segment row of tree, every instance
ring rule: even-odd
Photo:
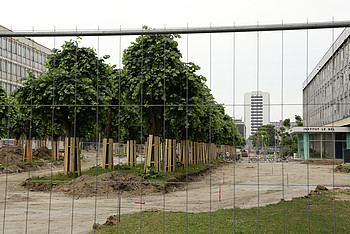
[[[240,134],[232,118],[226,114],[223,105],[218,104],[205,83],[206,78],[196,73],[200,68],[192,62],[186,63],[180,60],[182,56],[178,48],[178,44],[175,39],[180,35],[148,35],[139,37],[123,53],[123,67],[119,68],[106,62],[109,56],[99,58],[93,48],[79,47],[80,39],[65,42],[61,49],[53,49],[51,54],[47,56],[46,71],[37,76],[29,72],[28,77],[21,80],[23,86],[13,91],[8,99],[5,91],[1,89],[0,117],[2,122],[1,137],[6,136],[8,127],[10,136],[18,139],[21,134],[25,134],[29,138],[42,139],[46,136],[53,136],[55,141],[60,135],[70,137],[77,136],[87,140],[96,138],[99,133],[106,138],[113,138],[118,142],[134,139],[138,141],[144,140],[148,134],[175,139],[189,139],[195,141],[208,142],[211,135],[211,142],[218,144],[237,145],[245,145],[245,140]]]
[[[263,147],[261,146],[296,146],[297,144],[297,136],[295,135],[290,135],[288,131],[291,127],[291,123],[290,118],[286,118],[288,119],[283,120],[282,124],[283,125],[278,128],[280,129],[275,129],[275,126],[270,124],[264,125],[259,127],[258,131],[253,135],[249,137],[250,141],[251,139],[253,144],[255,146]],[[295,120],[296,126],[303,126],[303,122],[301,117],[299,115],[295,115]]]

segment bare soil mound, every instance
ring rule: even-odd
[[[341,165],[337,166],[334,170],[335,172],[350,173],[350,168],[343,167]]]
[[[0,163],[3,164],[9,164],[7,165],[16,164],[22,162],[23,158],[23,150],[21,147],[13,145],[9,146],[6,146],[0,147]]]
[[[105,173],[98,176],[88,175],[83,175],[75,179],[75,181],[70,181],[64,184],[56,183],[52,184],[53,191],[58,192],[63,192],[68,195],[72,196],[74,190],[74,196],[79,197],[91,197],[96,195],[99,196],[115,196],[119,193],[121,195],[125,197],[132,196],[139,196],[141,191],[141,187],[142,185],[142,195],[158,193],[162,191],[162,187],[156,184],[143,180],[141,185],[141,177],[137,176],[133,174],[128,174],[116,171]],[[46,192],[50,191],[51,187],[50,182],[32,182],[29,180],[21,185],[23,186],[29,186],[31,191],[41,191]]]
[[[44,146],[45,147],[41,147],[37,149],[33,150],[33,160],[34,160],[38,161],[36,160],[44,159],[46,157],[51,157],[52,151],[48,149],[48,148]]]
[[[150,195],[164,192],[164,186],[160,184],[150,182],[136,175],[115,171],[104,173],[98,176],[85,174],[75,179],[76,180],[63,183],[53,183],[52,188],[54,192],[62,192],[72,197],[74,190],[74,196],[78,198],[79,197],[107,196],[107,194],[111,197],[119,195],[126,197],[140,196],[141,190],[142,187],[142,195]],[[191,174],[178,176],[176,179],[170,180],[166,183],[165,192],[172,192],[178,190],[184,189],[186,184],[183,182],[198,181],[200,180],[211,171],[209,167],[198,172]],[[49,192],[51,188],[51,185],[50,181],[40,182],[33,182],[29,180],[21,185],[23,186],[28,186],[33,191]],[[225,165],[223,163],[212,165],[211,169]]]
[[[18,173],[25,172],[29,170],[34,171],[50,168],[51,162],[44,160],[45,157],[51,157],[51,151],[47,147],[43,147],[33,150],[33,163],[29,164],[23,162],[23,150],[20,146],[12,145],[10,146],[4,146],[0,148],[0,173]],[[56,161],[52,163],[55,166],[59,166],[64,163],[60,161]]]
[[[74,191],[75,195],[84,197],[91,196],[95,196],[96,192],[96,183],[97,185],[97,195],[100,196],[107,195],[108,192],[110,196],[118,194],[118,189],[120,195],[125,196],[136,196],[140,195],[141,189],[142,186],[142,195],[146,194],[150,194],[157,193],[161,191],[161,187],[155,184],[150,183],[146,180],[142,180],[142,185],[141,182],[141,177],[133,174],[122,173],[117,171],[105,173],[96,177],[91,175],[84,175],[76,179],[74,183]],[[69,184],[63,186],[63,191],[69,189],[68,195],[73,195],[73,181]]]

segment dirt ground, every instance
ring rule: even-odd
[[[51,169],[51,166],[55,168],[56,167],[60,167],[63,165],[63,161],[56,161],[52,162],[52,164],[50,160],[45,160],[46,157],[51,157],[51,150],[45,147],[41,147],[33,150],[32,157],[33,161],[30,165],[23,162],[23,150],[21,147],[13,145],[14,146],[6,146],[0,147],[0,174],[9,173],[18,173],[30,171],[47,170]]]
[[[172,191],[148,194],[143,190],[143,196],[136,195],[147,187],[139,185],[132,194],[119,193],[121,200],[121,213],[141,212],[141,210],[158,209],[169,211],[198,212],[236,207],[246,208],[276,203],[282,199],[289,200],[293,198],[305,196],[319,184],[329,189],[336,188],[350,188],[350,174],[336,172],[333,178],[333,165],[302,164],[298,162],[278,163],[248,163],[246,159],[242,163],[226,164],[211,170],[197,180],[189,180],[189,183],[181,186],[174,186]],[[5,215],[0,223],[7,233],[22,233],[26,230],[30,233],[47,233],[49,229],[51,233],[78,233],[85,233],[91,230],[94,223],[104,223],[109,216],[117,214],[118,201],[118,191],[113,189],[108,194],[108,199],[106,193],[99,193],[99,196],[86,197],[73,195],[69,191],[38,192],[28,191],[19,185],[32,176],[42,176],[61,171],[61,167],[55,167],[38,171],[0,175],[0,192],[2,196],[0,203],[0,212]],[[82,161],[83,169],[96,164],[96,160],[93,156]],[[98,183],[98,189],[105,191],[107,183]],[[125,158],[115,158],[116,163],[122,162]],[[95,176],[93,180],[85,177],[83,181],[95,181]],[[112,179],[110,174],[104,181]],[[219,189],[221,189],[221,199],[219,200]],[[76,181],[77,189],[80,182]],[[174,180],[173,184],[180,183]]]

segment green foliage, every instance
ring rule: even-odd
[[[240,146],[245,146],[245,140],[240,134],[232,118],[226,114],[223,105],[217,103],[206,83],[206,77],[196,74],[200,67],[191,62],[183,63],[176,39],[180,35],[147,35],[138,37],[123,53],[123,68],[118,69],[105,63],[109,56],[98,58],[94,49],[79,46],[78,41],[68,41],[63,44],[61,49],[53,49],[51,54],[47,56],[47,71],[36,77],[30,71],[27,78],[22,78],[23,86],[13,93],[13,103],[17,105],[11,111],[14,121],[10,124],[11,134],[17,138],[23,133],[41,139],[52,134],[57,138],[62,135],[83,137],[87,139],[95,139],[97,134],[102,133],[102,137],[113,138],[119,141],[125,141],[131,139],[144,141],[146,136],[150,134],[161,136],[166,132],[166,138],[179,139],[185,139],[188,133],[188,140]],[[145,30],[152,30],[147,27]]]
[[[284,156],[292,156],[293,154],[293,153],[297,152],[298,149],[296,145],[287,145],[283,146],[280,150],[279,155]]]
[[[8,106],[9,102],[7,94],[4,88],[0,85],[0,138],[6,137],[7,136],[8,116]]]
[[[51,123],[51,118],[54,114],[54,122],[58,124],[55,129],[55,135],[62,135],[62,129],[67,136],[79,136],[86,135],[93,127],[92,123],[94,122],[97,111],[103,112],[103,108],[97,109],[96,104],[106,104],[110,98],[108,90],[104,84],[107,79],[99,79],[102,77],[108,77],[110,71],[109,66],[105,64],[103,58],[98,58],[93,48],[78,47],[78,42],[72,40],[64,43],[61,50],[57,49],[53,49],[51,54],[47,56],[47,61],[46,66],[48,71],[36,77],[30,73],[28,77],[23,79],[23,87],[17,89],[15,94],[19,104],[33,105],[32,110],[33,118],[40,116],[42,123]],[[49,105],[49,108],[44,105]]]
[[[145,179],[152,179],[163,178],[164,176],[164,175],[163,171],[157,171],[154,167],[146,166],[146,168],[144,168],[140,169],[139,173],[136,175],[138,175]]]
[[[251,140],[252,140],[253,145],[261,147],[262,146],[274,146],[275,144],[275,139],[276,133],[273,125],[267,124],[269,125],[263,125],[259,127],[258,132],[248,138]]]
[[[206,78],[195,73],[201,68],[192,62],[186,63],[181,61],[182,56],[178,48],[178,44],[175,39],[181,37],[178,35],[167,35],[148,35],[138,37],[132,45],[124,51],[123,59],[124,69],[121,85],[121,89],[125,91],[123,97],[126,104],[136,105],[143,104],[142,113],[143,125],[146,129],[145,133],[161,136],[165,130],[166,138],[185,139],[187,133],[190,140],[206,142],[210,141],[219,144],[228,144],[245,145],[245,140],[239,133],[231,117],[225,114],[224,107],[216,103],[207,85],[205,84]],[[128,131],[131,139],[133,137],[130,133],[140,129],[140,120],[137,124],[132,120],[139,120],[141,116],[137,118],[131,117],[131,125]],[[138,112],[131,115],[140,115],[141,111],[137,111]],[[165,120],[165,129],[163,129],[163,120]],[[210,134],[213,139],[208,139]],[[167,105],[165,109],[161,105]]]
[[[279,131],[278,132],[279,137],[280,145],[283,146],[283,155],[291,155],[296,152],[297,152],[298,148],[297,147],[297,136],[295,135],[291,135],[286,131],[286,127],[288,130],[291,126],[289,117],[283,121],[283,126],[281,126]],[[295,115],[295,119],[297,124],[297,126],[303,126],[302,118],[299,115]],[[317,153],[315,155],[317,158]]]
[[[129,170],[132,168],[127,164],[116,164],[118,165],[114,165],[114,170]]]
[[[291,123],[289,118],[285,119],[283,122],[283,126],[285,126],[288,130],[291,126]]]
[[[296,115],[295,114],[295,119],[298,127],[299,126],[303,126],[303,121],[301,117],[302,116]]]

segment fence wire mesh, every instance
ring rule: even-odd
[[[196,233],[277,232],[281,233],[320,232],[346,233],[349,227],[346,211],[349,207],[349,174],[337,172],[349,167],[339,166],[346,158],[350,140],[348,102],[350,74],[350,41],[348,29],[350,22],[339,22],[271,25],[259,25],[251,27],[220,27],[173,29],[152,29],[145,27],[140,30],[55,32],[14,32],[4,29],[0,32],[0,77],[3,90],[0,94],[1,142],[0,154],[1,166],[0,184],[3,233],[81,233],[94,232]],[[239,133],[238,125],[243,121],[236,116],[243,116],[249,108],[249,117],[245,115],[244,122],[255,119],[257,128]],[[301,130],[292,133],[292,118],[302,114],[305,121],[295,118]],[[276,126],[268,127],[271,119],[277,119]],[[252,91],[247,102],[243,95]],[[331,56],[323,56],[327,48]],[[272,98],[263,96],[266,90]],[[324,38],[322,45],[317,42]]]

